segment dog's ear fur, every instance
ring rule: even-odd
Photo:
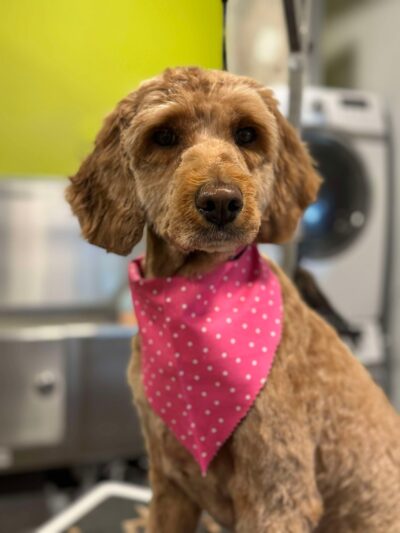
[[[277,108],[276,102],[271,92],[263,88],[260,93],[269,110],[273,112],[277,122],[279,140],[277,157],[274,167],[274,173],[275,177],[271,199],[262,216],[262,222],[257,239],[259,242],[280,243],[288,241],[295,232],[299,220],[306,207],[315,200],[322,180],[314,168],[314,163],[307,149],[292,126],[281,114]]]
[[[121,141],[124,130],[129,123],[135,112],[135,102],[136,92],[132,94],[120,102],[114,111],[106,118],[102,127],[96,138],[94,148],[91,154],[85,159],[76,175],[70,178],[70,184],[66,191],[66,199],[70,204],[73,212],[79,219],[83,236],[91,243],[104,248],[108,251],[123,255],[127,255],[141,238],[145,221],[143,211],[140,207],[137,196],[134,175],[129,169]]]

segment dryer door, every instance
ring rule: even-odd
[[[300,257],[323,258],[339,253],[352,244],[359,235],[366,223],[370,201],[370,194],[367,177],[363,166],[352,148],[349,139],[319,130],[306,130],[303,136],[317,165],[319,171],[323,178],[323,183],[320,190],[317,201],[306,210],[302,223],[302,239],[299,249]]]

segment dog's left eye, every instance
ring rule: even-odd
[[[174,146],[177,142],[177,136],[175,132],[170,128],[163,128],[156,130],[153,134],[152,138],[155,143],[160,146],[165,147]]]
[[[234,134],[236,144],[240,146],[246,145],[252,143],[257,137],[257,133],[254,127],[245,127],[244,128],[240,128],[236,130],[235,135]]]

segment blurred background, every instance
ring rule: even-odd
[[[102,120],[116,102],[141,82],[171,65],[197,65],[210,68],[222,68],[223,4],[220,0],[191,1],[66,0],[21,0],[0,5],[0,52],[2,71],[0,94],[0,533],[31,531],[50,518],[103,479],[147,484],[147,461],[125,374],[130,352],[130,340],[136,329],[127,286],[127,264],[130,259],[118,257],[85,243],[62,195],[69,175],[73,174],[90,148]],[[398,27],[400,4],[397,0],[298,0],[304,14],[300,30],[304,53],[299,57],[305,68],[300,128],[325,180],[317,202],[306,211],[296,254],[298,264],[312,273],[337,314],[331,319],[346,341],[396,405],[400,407],[400,299],[400,234],[395,231],[400,201],[400,173],[394,157],[400,147],[400,75],[395,68],[400,42]],[[289,73],[298,66],[299,56],[289,49],[283,0],[230,0],[226,3],[226,35],[227,67],[232,72],[249,75],[275,90],[283,113],[290,114]],[[283,249],[268,247],[267,252],[283,263]],[[141,244],[132,255],[143,252]]]

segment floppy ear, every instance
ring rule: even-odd
[[[106,118],[102,127],[96,138],[94,150],[83,162],[77,174],[70,178],[70,184],[66,191],[66,199],[70,204],[73,212],[79,219],[83,236],[91,243],[104,248],[108,251],[123,255],[127,255],[141,238],[145,221],[143,212],[138,201],[134,177],[129,168],[121,141],[123,131],[128,124],[134,113],[134,102],[135,92],[118,104],[117,108]]]
[[[296,131],[278,110],[274,99],[269,91],[263,91],[262,96],[269,108],[273,112],[277,122],[279,140],[277,157],[274,167],[274,182],[271,200],[262,216],[262,221],[257,240],[260,242],[281,243],[290,239],[296,230],[298,222],[303,212],[308,205],[316,200],[321,180],[314,167],[314,163],[306,147],[302,142]]]

